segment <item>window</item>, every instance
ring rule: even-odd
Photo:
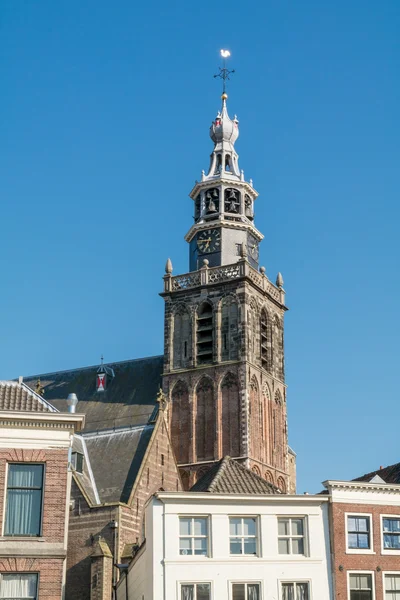
[[[294,518],[278,518],[278,544],[279,554],[305,554],[304,543],[304,518]]]
[[[208,552],[208,521],[207,517],[180,517],[180,555],[200,555],[207,556]]]
[[[309,587],[308,583],[300,582],[291,582],[289,583],[282,583],[282,600],[309,600]]]
[[[18,574],[14,573],[12,574],[5,574],[1,575],[0,592],[0,598],[6,600],[37,600],[37,582],[38,578],[37,574]]]
[[[371,549],[370,540],[370,516],[357,516],[351,515],[347,517],[347,545],[349,549]]]
[[[230,525],[230,555],[257,555],[257,521],[256,517],[230,517],[229,521]]]
[[[385,575],[384,582],[385,580],[385,600],[400,600],[400,575],[388,574],[390,575]]]
[[[5,535],[14,536],[39,536],[41,532],[42,495],[43,477],[43,465],[21,464],[9,464],[7,491],[6,518],[5,527]]]
[[[349,574],[350,596],[350,600],[373,600],[372,583],[372,574],[362,574],[364,573],[356,574]]]
[[[236,584],[232,584],[232,600],[260,600],[260,583],[238,583]]]
[[[383,520],[383,545],[384,549],[391,549],[400,550],[400,518],[389,518],[385,517]]]
[[[181,600],[211,600],[211,587],[210,583],[196,583],[194,584],[183,584],[181,587]]]
[[[83,473],[83,454],[78,452],[73,452],[71,456],[71,464],[75,471],[79,473]]]

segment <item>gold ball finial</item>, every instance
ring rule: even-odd
[[[223,99],[221,100],[226,100],[228,97],[228,95],[224,92],[221,97]]]

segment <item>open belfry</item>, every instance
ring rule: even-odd
[[[247,182],[239,165],[235,144],[239,135],[238,118],[229,118],[225,83],[230,73],[224,64],[219,73],[224,82],[221,108],[211,126],[210,135],[214,145],[208,170],[195,185],[190,194],[193,201],[194,222],[185,237],[189,247],[189,273],[174,276],[171,260],[167,261],[163,295],[165,302],[165,335],[163,389],[169,400],[168,409],[172,443],[184,487],[188,489],[217,461],[228,454],[285,492],[295,492],[295,454],[288,448],[287,433],[286,392],[284,366],[284,316],[286,309],[282,275],[278,274],[275,285],[267,278],[264,266],[259,268],[259,245],[263,238],[255,223],[255,203],[258,196],[251,179]]]

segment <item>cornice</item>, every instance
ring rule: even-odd
[[[386,484],[374,483],[355,481],[340,481],[328,480],[323,482],[324,487],[328,489],[335,490],[353,491],[378,492],[382,492],[386,493],[391,494],[395,493],[400,494],[400,485],[392,484]]]
[[[69,413],[57,413],[51,412],[47,413],[7,411],[0,411],[0,427],[9,428],[24,428],[70,430],[80,431],[84,425],[85,417],[83,414]]]
[[[232,187],[236,187],[241,188],[245,190],[251,195],[254,201],[259,195],[257,191],[246,181],[239,180],[220,177],[214,180],[211,179],[199,182],[196,182],[189,195],[192,200],[201,190],[220,185],[228,185]]]
[[[256,237],[259,242],[263,240],[264,236],[254,225],[249,222],[248,223],[241,221],[234,221],[222,219],[216,220],[211,220],[200,223],[193,224],[184,239],[189,243],[193,238],[198,231],[200,231],[212,228],[238,229],[243,230],[250,230],[252,234]]]

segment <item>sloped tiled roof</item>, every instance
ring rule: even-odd
[[[29,387],[22,382],[8,381],[0,381],[0,411],[7,411],[40,412],[58,412],[56,408],[46,401]]]
[[[390,484],[400,484],[400,463],[396,463],[396,464],[381,468],[375,471],[366,474],[360,477],[353,480],[354,481],[366,482],[370,482],[375,476],[379,476],[385,483]]]
[[[85,414],[85,431],[96,431],[115,427],[145,425],[149,420],[157,404],[156,397],[161,384],[161,378],[163,367],[163,356],[156,356],[103,365],[107,368],[111,368],[116,376],[108,379],[106,391],[102,392],[96,392],[96,378],[98,366],[88,367],[27,377],[24,381],[33,389],[39,377],[44,390],[44,397],[62,412],[67,411],[67,405],[66,400],[69,393],[77,393],[78,399],[77,412]]]
[[[203,492],[233,494],[281,494],[280,490],[273,485],[228,456],[227,456],[211,467],[209,471],[192,487],[190,491],[195,492]]]
[[[83,473],[75,473],[75,477],[86,493],[90,501],[95,505],[97,493],[100,503],[111,502],[127,502],[134,484],[154,429],[154,425],[144,425],[130,428],[126,427],[113,430],[104,430],[100,432],[83,434],[80,438],[75,435],[74,446],[75,451],[84,453],[89,462],[84,461]]]

